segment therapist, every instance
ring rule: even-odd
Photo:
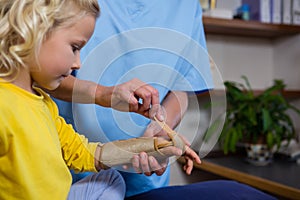
[[[97,95],[97,89],[83,89],[87,86],[79,81],[75,90],[82,91],[95,91],[89,97],[95,96],[86,101],[85,95],[73,91],[73,101],[98,104],[102,106],[74,104],[76,127],[81,132],[92,132],[88,137],[92,140],[98,140],[104,142],[143,136],[154,136],[167,134],[158,127],[157,123],[149,119],[149,108],[159,103],[163,106],[163,111],[159,109],[154,112],[174,130],[187,110],[188,102],[188,94],[213,88],[202,22],[202,11],[198,0],[151,0],[132,0],[128,1],[110,0],[99,0],[101,15],[97,21],[94,34],[85,47],[80,51],[84,65],[77,75],[81,79],[89,79],[89,81],[96,81],[101,85],[110,87],[125,84],[131,81],[140,81],[141,89],[147,90],[152,98],[138,98],[140,107],[134,109],[126,107],[113,109],[107,107],[120,104],[113,103],[104,106],[103,102],[115,102],[111,100],[103,101],[103,95]],[[158,162],[149,159],[147,153],[143,153],[133,159],[141,173],[134,173],[126,171],[120,171],[126,183],[127,190],[126,197],[169,185],[170,167],[165,163],[160,163],[161,169],[151,169],[151,162]],[[60,114],[69,122],[73,122],[70,106],[59,101]],[[186,174],[191,174],[193,160],[187,158]],[[70,100],[70,96],[60,97],[59,98]],[[70,81],[70,87],[74,86],[74,82]],[[137,113],[130,113],[121,111],[134,111]],[[194,61],[197,57],[205,59]],[[142,84],[149,83],[152,87]],[[158,96],[159,102],[155,101]],[[195,66],[193,62],[200,65]],[[66,83],[64,87],[69,87]]]

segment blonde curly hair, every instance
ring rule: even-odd
[[[100,13],[100,9],[97,0],[1,0],[0,3],[0,78],[10,77],[8,78],[12,80],[17,76],[20,67],[26,67],[26,61],[34,59],[38,63],[37,57],[42,43],[51,33],[54,30],[59,27],[70,26],[83,16],[86,15],[91,15],[97,18]]]

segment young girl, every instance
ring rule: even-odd
[[[96,18],[99,14],[99,7],[96,0],[5,0],[0,2],[0,46],[0,107],[0,199],[52,199],[62,200],[67,198],[71,184],[71,177],[68,167],[80,171],[85,170],[94,171],[101,170],[97,161],[93,159],[98,143],[88,143],[85,138],[75,133],[71,126],[67,125],[63,119],[59,117],[57,107],[47,94],[39,88],[33,86],[35,83],[50,90],[57,88],[62,80],[71,73],[71,71],[80,67],[79,51],[92,35]],[[84,184],[71,190],[69,199],[107,199],[107,195],[113,199],[123,199],[125,190],[124,182],[120,175],[114,170],[104,170],[90,178],[89,184]]]
[[[73,199],[123,199],[125,192],[124,182],[119,173],[114,170],[101,170],[107,167],[107,163],[118,165],[119,160],[131,161],[133,147],[142,147],[135,150],[135,154],[145,150],[145,143],[152,147],[154,143],[161,148],[160,153],[164,155],[164,159],[170,155],[180,155],[183,151],[174,146],[162,148],[165,144],[169,146],[171,142],[160,138],[148,138],[113,142],[105,144],[95,143],[88,143],[87,139],[73,130],[72,126],[67,124],[59,115],[57,107],[51,98],[41,88],[52,90],[56,89],[64,78],[70,75],[71,71],[80,68],[80,50],[90,38],[94,30],[95,22],[100,10],[96,0],[1,0],[0,6],[0,105],[0,199],[53,199],[57,200],[69,198]],[[99,172],[79,182],[71,187],[71,176],[69,168],[78,171],[86,171]],[[115,147],[116,144],[131,150],[128,152]]]

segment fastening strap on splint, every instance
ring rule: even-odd
[[[185,146],[184,141],[180,138],[179,134],[172,130],[168,125],[163,122],[158,121],[155,117],[155,120],[162,128],[167,133],[170,138],[170,141],[166,140],[161,142],[160,143],[157,137],[150,138],[146,137],[134,138],[125,140],[121,140],[110,142],[103,144],[99,144],[100,149],[101,147],[100,155],[98,159],[102,168],[105,169],[113,166],[125,164],[130,164],[132,159],[134,155],[137,155],[142,152],[147,152],[148,156],[152,156],[156,158],[165,158],[169,156],[164,154],[163,154],[161,150],[167,147],[174,146],[181,149],[184,154],[185,150]]]

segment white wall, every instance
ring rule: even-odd
[[[277,39],[279,40],[274,41],[274,49],[273,54],[274,58],[274,70],[273,77],[276,78],[280,79],[284,79],[289,89],[294,89],[299,90],[300,88],[300,34],[295,36],[283,38]]]
[[[242,82],[241,75],[247,75],[251,84],[255,88],[264,88],[272,83],[273,73],[273,46],[271,40],[261,39],[246,37],[234,37],[216,36],[208,35],[207,40],[208,51],[210,55],[214,60],[221,73],[224,80],[230,80],[235,81]]]

